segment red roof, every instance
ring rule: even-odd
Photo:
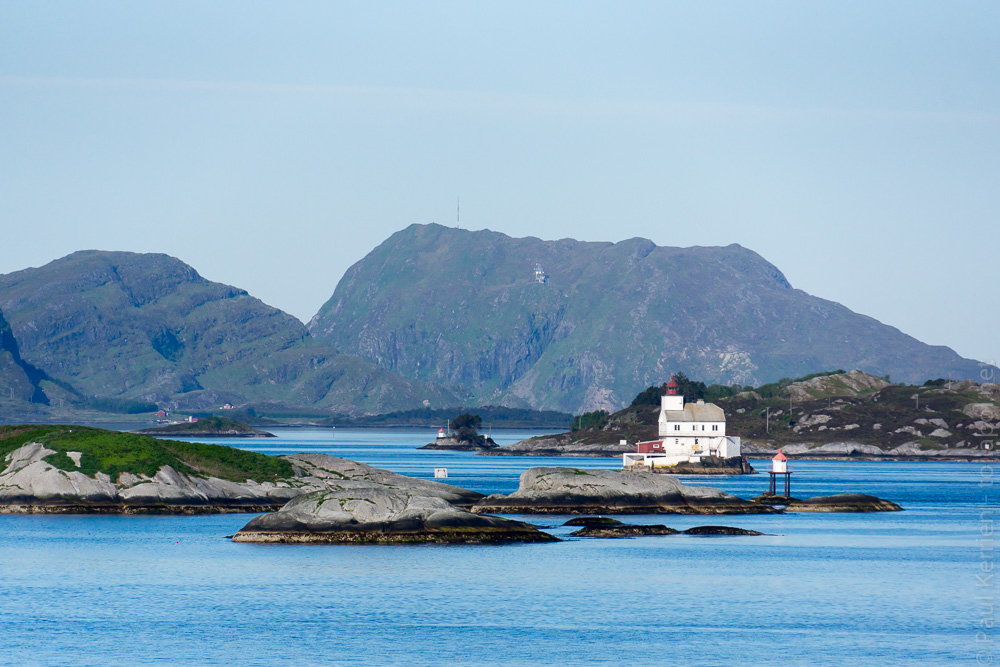
[[[679,390],[679,384],[677,383],[672,374],[670,382],[666,386],[666,394],[676,395]]]
[[[779,461],[787,461],[787,457],[782,453],[781,449],[779,449],[779,452],[774,456],[772,460]]]

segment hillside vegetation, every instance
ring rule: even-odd
[[[905,445],[910,453],[963,449],[980,449],[984,442],[995,441],[1000,430],[1000,385],[982,384],[967,380],[956,382],[936,380],[921,386],[894,385],[882,378],[858,371],[820,374],[737,393],[714,401],[726,411],[727,434],[741,437],[745,447],[767,450],[799,444],[814,447],[832,443],[850,442],[877,447],[885,453]],[[624,438],[631,442],[657,439],[658,399],[655,404],[644,400],[611,415],[599,424],[559,436],[568,441],[590,444],[613,444]],[[643,393],[660,394],[658,385]]]
[[[410,379],[437,383],[459,393],[470,392],[477,402],[574,412],[621,409],[644,387],[660,381],[678,367],[709,384],[746,386],[775,382],[784,377],[797,377],[821,368],[858,368],[875,375],[918,384],[930,377],[976,378],[980,366],[945,347],[929,346],[871,318],[793,288],[777,268],[752,251],[739,246],[678,248],[658,246],[646,239],[631,239],[614,244],[509,237],[501,233],[455,229],[433,225],[413,225],[395,234],[347,271],[332,296],[308,325],[314,336],[343,351],[366,359]],[[535,281],[536,263],[547,273],[547,282]]]

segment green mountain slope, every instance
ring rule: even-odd
[[[314,340],[300,321],[234,287],[208,281],[183,262],[165,255],[84,250],[43,266],[0,276],[0,304],[27,360],[87,396],[136,398],[153,401],[164,407],[201,409],[230,401],[317,407],[339,412],[372,412],[419,407],[425,399],[437,407],[458,403],[451,392],[422,382],[403,379],[371,363],[341,353]]]
[[[753,252],[739,246],[678,248],[660,247],[645,239],[632,239],[615,244],[514,238],[488,231],[471,232],[434,225],[413,225],[391,237],[350,269],[309,325],[314,336],[347,353],[355,354],[409,378],[434,382],[470,393],[481,403],[519,405],[573,412],[623,407],[642,387],[662,381],[678,368],[707,382],[757,384],[829,368],[857,368],[898,381],[920,382],[932,376],[976,377],[980,366],[945,347],[927,345],[874,319],[792,288],[778,269]],[[534,280],[536,262],[549,276],[544,284]]]

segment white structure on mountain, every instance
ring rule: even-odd
[[[661,400],[658,422],[658,440],[638,442],[636,452],[623,454],[623,464],[624,468],[671,466],[683,463],[700,463],[703,457],[715,457],[725,459],[741,455],[740,437],[726,436],[726,413],[718,406],[700,399],[693,403],[685,403],[676,380],[672,377]]]

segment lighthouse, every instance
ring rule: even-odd
[[[643,467],[655,472],[656,467],[667,467],[690,463],[701,463],[703,457],[714,457],[720,459],[728,459],[741,456],[740,438],[726,435],[726,419],[724,410],[716,405],[697,398],[693,403],[686,403],[680,385],[672,375],[660,398],[660,406],[658,418],[658,439],[638,442],[635,452],[623,453],[623,469]]]
[[[790,476],[792,471],[787,464],[788,459],[779,448],[778,453],[773,457],[771,467],[768,472],[770,476],[769,495],[776,496],[776,478],[781,474],[784,478],[784,497],[790,497]]]
[[[440,428],[438,433],[437,435],[437,439],[443,439],[447,437],[447,435],[444,428]]]

